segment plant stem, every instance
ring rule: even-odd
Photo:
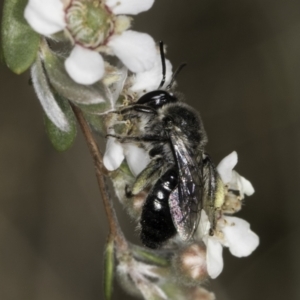
[[[114,239],[118,247],[124,250],[128,248],[128,245],[121,230],[117,219],[116,214],[113,208],[112,201],[110,200],[106,185],[105,183],[104,174],[107,175],[108,173],[103,164],[103,159],[96,142],[92,134],[91,130],[84,117],[80,109],[71,103],[70,103],[80,126],[88,146],[91,155],[93,159],[98,183],[106,214],[109,222],[110,234]]]

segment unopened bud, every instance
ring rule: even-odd
[[[208,278],[208,275],[206,261],[206,250],[204,245],[200,244],[192,244],[180,250],[178,254],[174,256],[173,262],[173,266],[176,272],[179,281],[189,285],[197,285],[201,282]]]
[[[139,219],[141,215],[144,203],[148,193],[144,191],[143,191],[136,195],[127,195],[127,206],[126,208],[129,214],[132,217],[136,219]]]
[[[210,292],[205,289],[201,287],[195,287],[193,291],[192,292],[191,291],[192,295],[191,299],[211,300],[215,300],[216,298],[214,294],[215,293]]]

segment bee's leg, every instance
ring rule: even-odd
[[[206,153],[203,162],[203,173],[204,187],[203,206],[206,213],[210,222],[211,226],[209,234],[213,235],[216,228],[217,219],[218,219],[219,212],[224,202],[225,194],[225,190],[224,185],[217,171],[215,166],[208,155]]]
[[[166,142],[169,140],[164,137],[157,136],[153,135],[149,135],[133,136],[122,136],[111,134],[107,134],[106,137],[113,137],[117,139],[122,143],[131,142]]]
[[[160,176],[162,172],[163,160],[160,157],[152,159],[145,169],[139,174],[131,188],[130,192],[127,187],[126,193],[127,192],[129,192],[133,195],[135,195],[139,193],[146,188],[155,183]]]

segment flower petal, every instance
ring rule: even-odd
[[[208,238],[206,243],[207,249],[206,259],[207,261],[207,269],[208,273],[212,279],[213,279],[219,276],[223,269],[223,259],[222,254],[223,248],[221,244],[216,239],[212,238]]]
[[[109,88],[108,91],[109,98],[111,103],[112,109],[114,109],[117,101],[118,100],[123,89],[126,81],[128,72],[127,68],[123,65],[119,67],[116,73],[115,75],[114,73],[115,78],[115,82],[112,83]]]
[[[150,161],[150,159],[148,153],[142,148],[138,147],[134,144],[128,144],[124,145],[126,159],[129,167],[133,175],[136,176],[142,171],[143,171]]]
[[[114,35],[110,40],[107,45],[112,48],[115,54],[123,63],[129,70],[136,73],[143,72],[151,69],[154,65],[156,60],[157,54],[155,43],[151,36],[147,34],[128,30],[119,35]]]
[[[130,89],[134,92],[139,93],[137,94],[146,93],[157,89],[162,79],[162,64],[160,55],[157,54],[156,60],[154,66],[149,70],[144,72],[136,73],[133,80],[133,84]],[[165,86],[167,86],[170,82],[172,75],[172,65],[169,60],[166,59],[166,75]]]
[[[232,171],[235,166],[236,165],[238,160],[237,153],[238,152],[234,151],[233,152],[221,160],[217,167],[217,170],[224,184],[230,183],[232,175]]]
[[[246,179],[240,175],[234,170],[232,172],[232,176],[231,180],[228,184],[229,189],[235,190],[239,191],[243,199],[245,194],[249,196],[250,196],[254,193],[254,189],[251,183]]]
[[[209,223],[208,217],[204,209],[202,209],[199,223],[197,230],[197,232],[196,232],[200,239],[201,239],[205,236],[208,235],[209,230],[211,226],[210,225],[210,221]]]
[[[104,62],[102,57],[99,53],[89,49],[83,47],[79,45],[75,45],[70,55],[65,62],[65,67],[70,77],[76,82],[80,84],[90,85],[96,82],[101,79],[104,74]]]
[[[34,30],[39,33],[47,36],[60,31],[64,29],[66,25],[65,22],[64,16],[63,3],[59,0],[29,0],[24,12],[24,16],[27,21]]]
[[[115,138],[111,137],[109,137],[107,141],[105,153],[103,157],[103,163],[107,170],[112,171],[118,169],[124,159],[123,147],[122,146]]]
[[[223,218],[229,223],[222,229],[231,254],[238,257],[242,257],[250,255],[257,247],[259,244],[259,238],[254,232],[250,230],[250,224],[246,221],[242,219],[235,217],[229,217],[227,216]]]
[[[110,9],[115,14],[128,14],[135,15],[141,12],[149,10],[152,6],[154,2],[154,0],[106,0],[105,3]]]
[[[255,191],[250,181],[245,178],[242,176],[240,177],[242,188],[243,186],[243,191],[247,196],[251,196]]]

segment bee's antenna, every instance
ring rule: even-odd
[[[182,63],[176,70],[173,75],[170,82],[166,88],[168,91],[171,88],[174,82],[176,77],[179,73],[187,64],[188,63]]]
[[[160,53],[162,65],[162,79],[158,88],[158,89],[162,88],[165,82],[166,76],[166,66],[165,62],[164,47],[163,41],[160,41],[159,43],[160,49]]]

